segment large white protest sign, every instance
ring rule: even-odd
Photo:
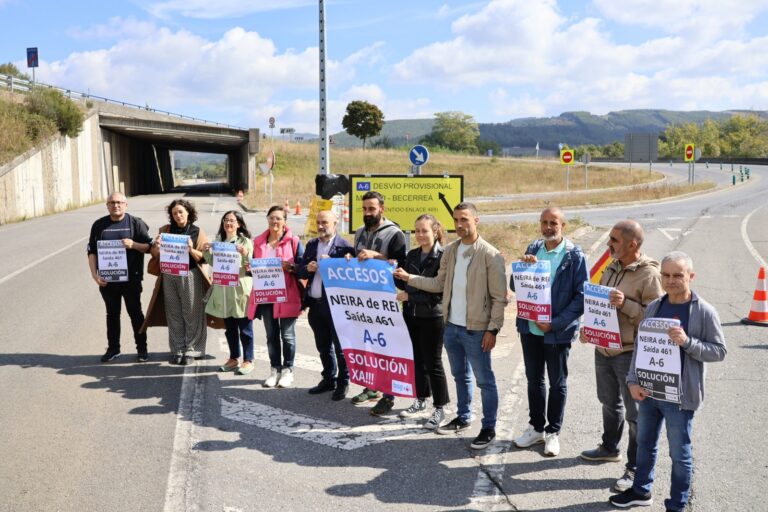
[[[259,258],[250,260],[250,266],[253,279],[253,291],[252,295],[253,299],[256,304],[285,302],[287,299],[287,294],[285,276],[282,266],[282,260],[279,258]]]
[[[127,263],[127,254],[122,240],[99,240],[97,244],[98,275],[107,282],[125,282],[129,280],[129,275]]]
[[[214,285],[234,287],[238,285],[240,268],[242,259],[234,243],[218,242],[212,243],[212,265],[213,269],[212,281]]]
[[[615,306],[610,304],[609,297],[612,288],[593,284],[588,281],[584,283],[584,303],[583,332],[589,343],[608,349],[622,349],[617,312]]]
[[[545,260],[532,263],[518,261],[512,263],[512,270],[517,306],[517,318],[548,323],[552,321],[550,262]]]
[[[160,268],[162,273],[172,275],[186,276],[189,272],[189,236],[180,234],[162,233],[160,240]]]
[[[396,290],[392,276],[393,268],[388,262],[371,259],[361,262],[355,259],[327,258],[319,261],[319,269],[328,299],[334,323],[350,373],[350,380],[354,383],[379,391],[405,397],[415,397],[413,350],[408,331],[396,295]]]
[[[643,320],[639,327],[636,345],[636,376],[640,386],[650,392],[653,398],[665,401],[680,403],[681,387],[681,360],[679,347],[672,341],[668,334],[668,330],[672,327],[680,327],[680,321],[676,319],[662,318],[649,318]]]

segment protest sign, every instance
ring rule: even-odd
[[[650,392],[653,398],[680,404],[681,386],[681,366],[680,349],[671,339],[667,333],[670,327],[680,327],[680,321],[676,319],[662,318],[647,318],[642,321],[639,327],[636,345],[635,373],[640,386]]]
[[[129,278],[127,263],[127,254],[122,240],[101,240],[97,242],[97,261],[98,273],[101,278],[108,282],[127,282]]]
[[[613,288],[593,284],[588,281],[584,283],[584,303],[583,332],[589,343],[608,349],[621,349],[622,346],[616,308],[609,301],[609,294]]]
[[[252,296],[256,304],[269,303],[278,303],[287,301],[287,293],[284,272],[282,268],[282,260],[279,258],[259,258],[257,259],[251,259],[250,264],[253,281],[253,292]]]
[[[189,236],[185,235],[166,233],[162,233],[160,240],[160,269],[163,274],[186,276],[189,272]]]
[[[511,263],[517,304],[517,318],[548,323],[552,321],[550,262],[545,260],[532,263],[520,261]]]
[[[319,269],[328,299],[334,323],[350,373],[351,382],[382,392],[405,397],[415,397],[413,350],[408,331],[396,295],[396,290],[392,276],[393,268],[388,262],[371,259],[361,262],[355,259],[327,258],[319,261]]]
[[[242,259],[234,243],[218,242],[212,243],[212,262],[213,272],[212,281],[214,285],[234,287],[238,285],[240,268]]]

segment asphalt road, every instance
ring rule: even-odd
[[[560,457],[545,459],[540,449],[518,450],[509,443],[526,425],[525,385],[513,317],[508,319],[493,357],[501,399],[497,442],[479,456],[467,447],[479,428],[479,421],[462,436],[438,436],[419,429],[419,422],[369,416],[368,408],[305,393],[319,378],[319,365],[306,319],[299,320],[296,386],[285,390],[263,389],[260,384],[268,373],[263,327],[256,322],[257,370],[246,378],[214,371],[226,356],[223,332],[208,330],[208,359],[186,369],[169,365],[165,329],[150,329],[151,362],[136,364],[127,316],[123,323],[123,355],[114,365],[97,362],[105,347],[104,307],[88,272],[84,241],[92,221],[107,212],[103,204],[0,228],[2,316],[0,320],[0,453],[0,510],[26,511],[49,510],[192,510],[209,511],[312,510],[608,510],[608,488],[621,473],[622,464],[584,464],[577,453],[598,443],[600,434],[600,408],[594,393],[592,348],[574,344],[571,356],[569,394]],[[598,228],[577,238],[585,250],[598,243],[592,261],[602,252],[601,234],[618,219],[632,216],[647,228],[646,252],[658,258],[674,248],[690,252],[696,265],[695,289],[718,308],[724,323],[729,352],[725,362],[709,366],[706,402],[695,418],[693,511],[760,510],[762,489],[768,481],[768,451],[762,441],[766,416],[763,388],[768,357],[767,329],[737,323],[748,311],[759,265],[744,238],[758,256],[768,260],[768,208],[765,204],[768,172],[755,166],[750,182],[718,192],[660,204],[573,211]],[[162,210],[170,196],[131,197],[128,211],[147,220],[153,233],[166,220]],[[199,224],[212,235],[224,210],[235,207],[231,197],[192,197],[200,212]],[[669,465],[661,448],[655,511],[668,491]],[[252,232],[265,229],[264,212],[245,215]],[[144,305],[148,302],[154,277],[145,280]],[[397,399],[396,411],[407,406],[407,399]]]

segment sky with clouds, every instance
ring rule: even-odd
[[[556,116],[565,111],[584,110],[600,115],[614,110],[645,108],[684,110],[768,109],[768,3],[764,0],[493,0],[478,1],[410,0],[326,0],[329,131],[338,131],[347,102],[361,98],[379,105],[387,119],[428,118],[436,112],[456,110],[471,114],[480,122],[501,122],[520,117]],[[97,95],[234,125],[266,129],[269,116],[277,117],[277,126],[318,133],[318,0],[183,0],[73,1],[0,0],[0,62],[13,62],[26,72],[25,48],[39,46],[40,66],[35,72],[39,81]]]

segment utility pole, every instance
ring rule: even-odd
[[[319,175],[326,175],[330,174],[330,164],[329,143],[327,131],[326,87],[325,65],[326,59],[325,9],[325,4],[324,0],[319,0],[319,136],[320,140],[319,155]]]

